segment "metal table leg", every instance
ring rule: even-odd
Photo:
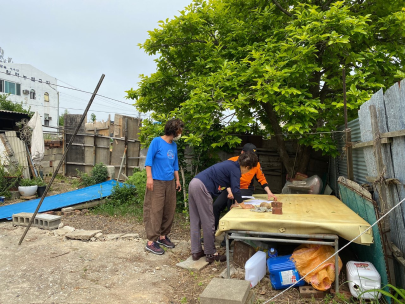
[[[227,271],[226,278],[229,279],[230,279],[230,268],[229,251],[229,234],[227,231],[225,235],[226,245],[226,257],[227,267]]]
[[[338,254],[336,254],[335,257],[335,292],[338,293],[339,291],[339,263]],[[336,238],[335,241],[335,253],[339,250],[338,245],[338,238]]]

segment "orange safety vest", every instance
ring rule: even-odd
[[[260,184],[261,184],[263,188],[267,186],[268,186],[268,184],[265,177],[263,173],[259,161],[257,165],[257,166],[253,168],[249,171],[241,176],[240,183],[240,189],[248,189],[252,181],[255,176]],[[234,157],[227,159],[233,161],[238,161],[239,156]]]

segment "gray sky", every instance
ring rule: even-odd
[[[155,71],[154,58],[147,55],[138,47],[138,43],[143,43],[148,37],[148,31],[158,27],[157,21],[179,15],[180,10],[189,5],[193,0],[151,0],[147,1],[129,0],[24,0],[0,0],[1,13],[0,22],[1,33],[0,38],[0,45],[5,51],[5,57],[12,57],[14,63],[22,63],[29,64],[58,79],[60,85],[70,85],[86,91],[93,91],[102,73],[106,75],[98,94],[100,94],[129,103],[132,101],[124,99],[126,90],[137,87],[140,74],[149,75]],[[96,111],[124,113],[136,115],[136,108],[97,97],[90,110],[88,120],[93,110],[98,120],[107,119],[108,114]],[[84,109],[91,95],[60,88],[60,114],[65,108]],[[69,113],[81,113],[83,111],[68,109]]]

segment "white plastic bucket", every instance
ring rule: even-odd
[[[381,293],[375,291],[371,291],[367,292],[367,290],[380,289],[381,287],[381,277],[374,265],[369,262],[365,262],[349,261],[346,265],[348,285],[351,293],[354,297],[364,299],[376,299],[381,297]]]

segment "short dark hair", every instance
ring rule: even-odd
[[[179,119],[170,119],[166,124],[164,130],[166,136],[168,136],[173,135],[175,138],[177,135],[178,131],[184,128],[184,123]]]
[[[255,153],[251,151],[248,151],[243,153],[239,156],[238,161],[241,167],[242,166],[247,167],[251,169],[257,166],[258,162],[258,158],[256,154]]]

